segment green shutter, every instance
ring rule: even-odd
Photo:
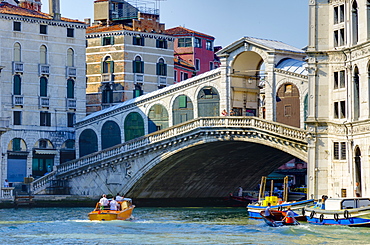
[[[114,73],[114,61],[110,61],[110,73]]]
[[[185,95],[181,95],[179,98],[179,108],[187,108],[187,97]]]

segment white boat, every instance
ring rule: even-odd
[[[370,199],[363,197],[358,197],[354,198],[330,198],[313,206],[305,208],[305,214],[309,223],[321,225],[335,225],[358,226],[370,226]]]

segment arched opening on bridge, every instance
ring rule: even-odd
[[[79,138],[79,157],[83,157],[84,156],[98,151],[98,139],[96,133],[91,129],[85,129],[81,134]]]
[[[66,162],[69,161],[73,160],[76,158],[75,145],[75,140],[70,139],[68,140],[67,140],[63,143],[61,148],[60,151],[60,162],[61,164]]]
[[[296,127],[300,127],[300,95],[297,86],[291,83],[283,83],[279,88],[277,92],[277,96],[279,97],[281,101],[277,103],[276,108],[276,121],[284,124]]]
[[[189,97],[185,95],[179,95],[175,100],[173,106],[173,125],[179,124],[185,122],[194,118],[193,105],[193,104]]]
[[[264,61],[261,56],[257,53],[252,51],[246,51],[239,54],[234,60],[232,67],[231,81],[232,101],[231,109],[233,110],[233,114],[237,116],[247,115],[250,116],[257,116],[258,109],[258,100],[260,91],[258,87],[260,83],[260,81],[264,79],[265,73],[265,65]]]
[[[8,182],[22,182],[24,181],[24,177],[27,177],[27,158],[28,154],[26,142],[23,139],[19,138],[13,138],[8,145],[7,152],[8,152],[7,165],[7,175]]]
[[[357,65],[354,70],[353,81],[353,118],[354,120],[358,120],[360,116],[360,90],[359,85],[360,83],[359,72]]]
[[[32,175],[34,178],[38,178],[43,176],[47,173],[49,173],[53,170],[54,162],[54,158],[57,153],[57,152],[52,144],[49,140],[45,139],[40,139],[34,146],[33,150],[32,167]]]
[[[361,161],[361,151],[359,147],[357,146],[355,149],[355,183],[359,183],[359,190],[358,190],[361,195],[362,191],[362,181],[361,174],[362,176],[361,170],[362,166]]]
[[[142,136],[145,134],[144,125],[144,121],[142,117],[139,113],[135,112],[130,112],[125,119],[124,124],[125,141],[128,141]]]
[[[161,158],[161,162],[148,171],[132,188],[126,195],[136,198],[193,198],[226,197],[239,186],[243,186],[244,190],[257,190],[262,176],[267,176],[283,164],[294,158],[294,156],[275,148],[265,145],[250,142],[240,141],[217,141],[201,144],[194,144],[189,147],[184,147],[183,150],[176,153],[167,158],[157,157]]]
[[[159,104],[155,104],[150,108],[148,116],[148,133],[151,133],[160,130],[165,129],[169,127],[169,117],[168,112],[164,106]]]
[[[198,117],[211,117],[218,116],[220,115],[219,96],[218,92],[214,87],[208,86],[207,87],[203,87],[198,94]]]
[[[104,123],[104,124],[101,131],[101,140],[102,150],[116,145],[121,144],[121,131],[119,126],[116,122],[112,121],[108,121]]]

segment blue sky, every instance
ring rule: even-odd
[[[308,0],[284,0],[282,1],[272,0],[182,0],[162,0],[160,3],[160,14],[161,22],[166,24],[166,28],[181,26],[216,37],[215,44],[224,47],[245,36],[257,37],[282,41],[298,48],[306,46],[308,42]],[[61,14],[65,17],[82,20],[85,18],[93,18],[93,4],[94,0],[60,0],[61,4]],[[42,12],[48,12],[48,0],[42,0],[43,5]],[[145,0],[154,3],[146,5],[149,7],[154,7],[155,0]]]

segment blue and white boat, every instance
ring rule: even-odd
[[[313,224],[324,225],[334,225],[357,226],[370,226],[370,199],[362,197],[357,197],[355,198],[330,198],[323,202],[318,203],[313,206],[305,208],[305,214],[308,222]]]

